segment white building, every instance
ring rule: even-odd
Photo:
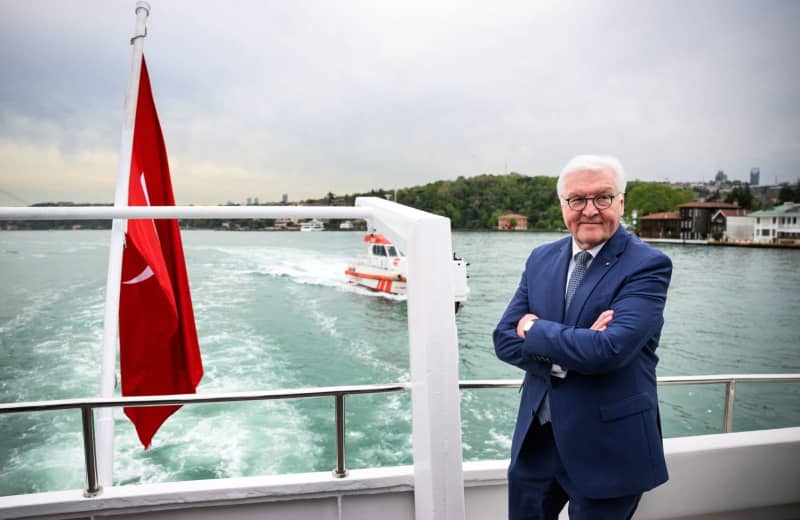
[[[720,209],[712,216],[712,232],[719,234],[726,241],[732,241],[739,242],[746,241],[748,242],[753,240],[754,229],[754,219],[748,210],[736,209]]]
[[[753,242],[784,244],[800,244],[800,203],[787,202],[768,210],[757,211],[750,215],[755,219],[753,231]]]
[[[731,216],[726,218],[726,231],[725,236],[728,240],[737,241],[749,241],[753,239],[754,229],[754,218],[750,215],[744,216]]]

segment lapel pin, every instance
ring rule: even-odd
[[[608,267],[610,264],[609,260],[608,262],[607,260],[604,265],[606,266],[604,267]]]

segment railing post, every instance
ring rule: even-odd
[[[343,478],[347,476],[348,472],[345,466],[345,413],[344,394],[338,393],[335,397],[335,413],[336,435],[336,467],[332,475],[337,478]]]
[[[86,473],[87,477],[87,487],[83,494],[87,498],[95,497],[102,492],[102,486],[98,484],[94,421],[94,410],[89,406],[81,406],[82,417],[83,435]]]
[[[407,302],[409,338],[409,369],[412,410],[413,476],[415,520],[464,520],[466,513],[464,494],[461,431],[458,340],[454,310],[453,257],[451,228],[449,219],[390,202],[376,197],[358,197],[355,205],[369,207],[373,213],[369,224],[385,235],[408,256]]]
[[[409,238],[408,255],[408,282],[409,364],[411,385],[415,520],[462,520],[466,519],[463,476],[459,380],[459,353],[454,308],[452,245],[449,220],[431,216],[417,221]]]
[[[729,433],[733,431],[733,412],[736,380],[729,380],[726,384],[726,394],[724,418],[723,433]]]

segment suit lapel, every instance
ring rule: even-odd
[[[532,296],[531,301],[531,311],[545,319],[559,322],[563,321],[563,298],[566,288],[566,275],[570,259],[572,243],[571,236],[554,244],[555,246],[547,257],[542,259],[542,271],[538,276],[529,280],[529,292]],[[554,300],[552,295],[562,295],[562,299]]]
[[[566,312],[564,323],[570,325],[576,324],[584,305],[596,286],[617,261],[624,250],[628,240],[628,233],[620,225],[616,232],[600,251],[587,270],[583,279],[574,294],[570,307]]]

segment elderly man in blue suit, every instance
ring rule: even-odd
[[[568,500],[570,519],[631,519],[643,492],[667,481],[658,409],[655,354],[663,323],[663,314],[672,267],[669,258],[624,230],[620,223],[624,208],[625,176],[619,160],[608,156],[577,156],[561,171],[557,186],[564,222],[572,236],[534,249],[527,260],[521,281],[493,334],[497,357],[525,371],[508,475],[510,519],[555,519]]]

